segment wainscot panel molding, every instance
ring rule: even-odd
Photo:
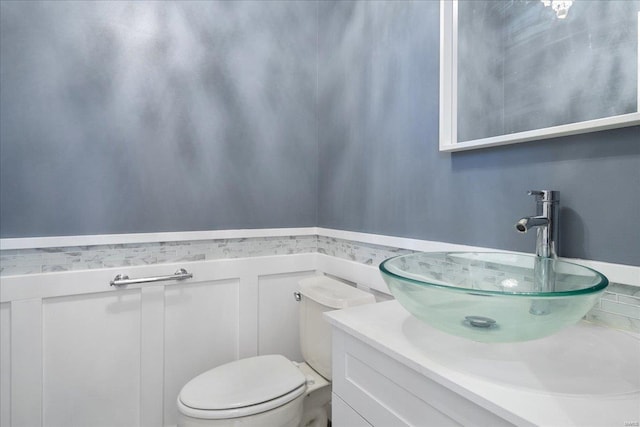
[[[323,273],[373,293],[378,301],[391,298],[377,266],[388,257],[419,251],[466,250],[491,250],[460,245],[326,229],[296,230],[293,236],[282,230],[252,237],[106,245],[98,246],[79,246],[77,241],[70,240],[71,247],[13,249],[0,251],[0,421],[3,426],[36,426],[73,425],[72,419],[87,425],[104,424],[142,426],[176,425],[175,400],[182,385],[197,374],[228,361],[259,354],[280,353],[294,360],[300,360],[297,306],[292,293],[301,277]],[[613,282],[586,320],[636,333],[640,332],[640,268],[592,261],[573,260],[601,271]],[[173,274],[180,267],[194,274],[193,279],[132,285],[119,289],[108,284],[119,273],[133,278]],[[5,266],[11,262],[26,271],[19,275]],[[77,268],[83,257],[93,257],[95,263]]]
[[[3,426],[108,425],[148,426],[175,425],[177,421],[176,399],[181,387],[198,374],[226,362],[267,352],[278,352],[294,360],[302,360],[299,351],[297,305],[291,293],[301,278],[316,274],[316,254],[294,254],[290,255],[247,258],[12,276],[2,277],[0,313],[0,418]],[[142,284],[116,288],[108,284],[116,274],[126,274],[133,278],[171,274],[179,267],[193,273],[193,279]]]
[[[10,376],[11,368],[11,344],[10,339],[11,323],[10,314],[11,316],[10,303],[1,303],[0,306],[0,426],[10,426],[11,404],[11,380]]]

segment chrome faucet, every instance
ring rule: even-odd
[[[555,262],[558,251],[558,214],[559,192],[548,190],[532,190],[527,193],[536,197],[536,216],[522,218],[514,225],[518,232],[525,233],[532,227],[537,227],[536,255],[534,266],[533,289],[538,291],[547,292],[553,291],[556,285]],[[534,315],[546,315],[552,311],[548,301],[533,300],[529,312]]]
[[[539,257],[556,259],[558,251],[558,214],[559,192],[550,190],[532,190],[527,193],[536,197],[536,216],[526,217],[519,220],[515,225],[516,230],[521,233],[526,233],[530,228],[537,227],[536,255]]]

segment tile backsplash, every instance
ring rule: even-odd
[[[18,275],[117,267],[125,266],[146,265],[250,257],[296,254],[301,253],[314,253],[317,249],[317,236],[313,235],[300,236],[266,237],[167,242],[64,247],[33,249],[7,250],[0,251],[0,276]]]
[[[601,324],[618,329],[626,330],[640,333],[640,287],[615,283],[611,283],[596,305],[585,317],[590,322]]]
[[[411,253],[416,251],[395,247],[379,245],[319,235],[302,235],[278,237],[260,237],[169,242],[64,247],[33,249],[5,250],[0,251],[0,277],[54,272],[182,262],[308,253],[319,253],[367,265],[376,266],[389,257]],[[640,286],[611,283],[597,304],[585,317],[588,321],[614,328],[640,333]]]

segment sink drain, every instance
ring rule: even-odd
[[[469,326],[479,328],[488,328],[495,327],[498,325],[494,319],[482,316],[466,316],[464,323]]]

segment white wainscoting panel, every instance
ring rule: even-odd
[[[11,402],[11,357],[11,320],[10,303],[0,303],[0,426],[10,426]]]
[[[297,290],[299,280],[315,275],[314,271],[308,272],[268,275],[259,277],[258,335],[259,339],[259,354],[281,354],[294,361],[304,361],[300,349],[299,330],[299,321],[298,308],[299,302],[295,301],[293,293]]]
[[[292,296],[298,279],[315,273],[316,254],[295,254],[291,255],[203,261],[2,277],[0,294],[0,426],[5,427],[176,426],[176,397],[184,384],[199,373],[238,358],[257,355],[260,347],[270,352],[281,350],[295,356],[293,347],[297,345],[297,306]],[[130,285],[123,289],[108,285],[117,273],[127,274],[132,278],[172,274],[178,268],[185,268],[194,275],[193,279]]]
[[[165,380],[164,425],[175,425],[177,421],[176,400],[181,388],[192,378],[221,364],[237,359],[238,351],[239,290],[240,282],[237,278],[218,281],[167,287],[165,294],[165,359],[164,376]]]
[[[42,315],[42,299],[26,299],[11,302],[11,421],[13,426],[39,426],[42,422],[42,327],[43,322]]]
[[[140,415],[140,315],[141,293],[138,289],[44,299],[43,307],[43,424],[49,426],[129,426],[138,424]]]
[[[154,286],[141,289],[141,358],[140,362],[141,376],[141,408],[140,425],[146,427],[163,426],[164,384],[164,324],[165,302],[165,286]]]

